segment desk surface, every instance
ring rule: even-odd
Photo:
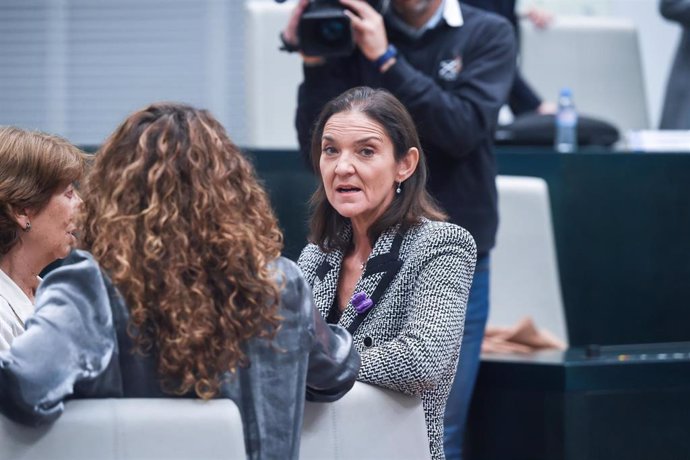
[[[690,391],[690,342],[676,343],[648,344],[619,346],[606,346],[596,349],[597,353],[593,356],[589,356],[592,349],[578,347],[563,351],[543,351],[528,355],[515,355],[501,354],[483,355],[480,374],[480,384],[484,389],[501,388],[565,392],[572,391],[601,391],[605,390],[686,388]]]

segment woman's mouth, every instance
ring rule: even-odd
[[[336,188],[336,192],[341,193],[353,193],[361,191],[361,189],[353,186],[340,186]]]

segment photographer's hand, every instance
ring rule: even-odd
[[[294,47],[299,47],[298,32],[298,27],[300,19],[305,9],[309,2],[309,0],[299,0],[291,14],[287,24],[282,32],[283,40]]]
[[[340,0],[340,3],[348,9],[345,12],[351,19],[353,34],[355,42],[365,57],[370,60],[374,61],[385,53],[388,47],[388,41],[385,29],[383,18],[368,2],[360,0]]]
[[[283,42],[293,48],[299,50],[298,28],[301,17],[305,9],[309,3],[309,0],[299,0],[292,12],[286,26],[281,33]],[[305,65],[320,65],[324,63],[324,59],[320,57],[307,56],[300,52]]]

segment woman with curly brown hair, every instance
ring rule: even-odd
[[[85,162],[83,153],[67,141],[54,135],[7,126],[0,128],[0,350],[8,349],[13,340],[24,331],[27,318],[33,313],[35,293],[40,281],[38,274],[49,264],[57,259],[66,257],[77,241],[75,220],[81,200],[73,185],[83,174]]]
[[[135,112],[113,133],[99,151],[85,185],[84,248],[91,252],[75,251],[65,265],[48,274],[38,294],[36,315],[29,320],[27,332],[17,340],[8,354],[0,354],[0,410],[15,420],[32,423],[54,420],[62,411],[62,400],[73,392],[79,397],[193,395],[201,398],[230,397],[240,406],[248,458],[297,458],[305,390],[313,400],[335,401],[352,387],[360,363],[349,334],[340,327],[328,327],[314,310],[311,293],[295,264],[279,256],[283,240],[264,190],[259,186],[252,167],[209,112],[178,104],[160,103]],[[52,352],[39,354],[49,344]]]

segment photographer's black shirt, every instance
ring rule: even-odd
[[[329,59],[325,65],[304,66],[304,81],[299,88],[296,124],[302,153],[309,164],[310,132],[317,116],[324,104],[347,89],[361,85],[386,89],[403,102],[416,123],[429,168],[429,190],[449,215],[450,221],[466,228],[474,238],[481,256],[493,248],[498,221],[495,180],[496,168],[492,147],[499,109],[505,102],[514,76],[516,53],[515,35],[509,22],[494,14],[462,5],[463,24],[459,27],[450,26],[445,20],[415,39],[397,30],[387,21],[388,40],[398,48],[397,62],[382,75],[359,51],[348,57]]]

